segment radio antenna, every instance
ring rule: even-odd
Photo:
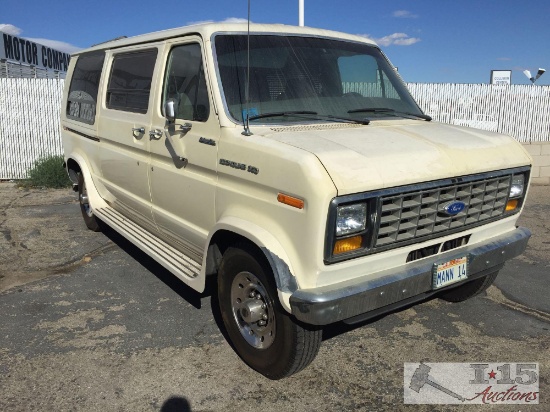
[[[247,21],[248,25],[247,30],[247,69],[245,89],[245,118],[243,119],[244,123],[244,130],[241,135],[251,136],[252,132],[250,131],[249,122],[250,113],[249,106],[249,99],[250,77],[250,14],[251,4],[250,0],[248,0],[248,16]]]

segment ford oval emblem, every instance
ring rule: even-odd
[[[466,208],[466,204],[464,202],[460,201],[453,201],[442,206],[442,212],[450,216],[454,216],[461,212]]]

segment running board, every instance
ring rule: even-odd
[[[93,210],[95,215],[135,245],[176,276],[194,289],[200,291],[204,288],[204,282],[201,278],[201,265],[183,253],[141,227],[108,205]]]

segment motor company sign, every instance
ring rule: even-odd
[[[62,52],[41,44],[19,37],[14,36],[6,33],[0,32],[0,59],[4,59],[10,62],[15,63],[32,66],[51,71],[55,71],[66,72],[69,64],[70,54]]]

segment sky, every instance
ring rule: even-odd
[[[536,85],[550,85],[550,80],[550,0],[416,0],[338,0],[305,0],[305,25],[320,28],[367,36],[377,41],[390,60],[398,69],[405,81],[424,83],[489,83],[491,70],[512,70],[512,84],[531,84],[522,71],[528,68],[534,75],[541,66],[549,71],[537,81]],[[156,1],[106,0],[85,1],[81,0],[0,0],[0,30],[47,45],[62,51],[69,52],[124,35],[131,36],[206,21],[238,21],[247,17],[247,0],[203,0],[199,1],[169,0]],[[298,24],[298,0],[251,0],[251,20],[256,23]]]

